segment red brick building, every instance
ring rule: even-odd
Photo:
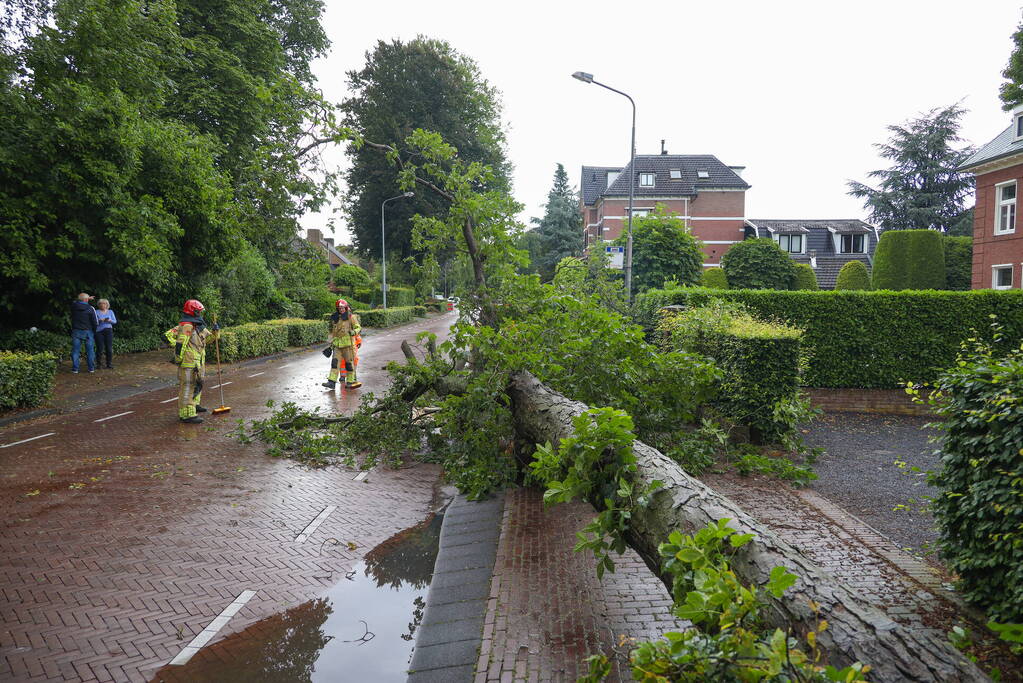
[[[974,173],[976,180],[976,203],[974,216],[972,289],[1007,289],[1023,287],[1023,229],[1017,229],[1017,199],[1023,183],[1023,105],[1013,109],[1011,123],[1004,131],[970,158],[960,169]]]
[[[705,267],[718,266],[721,257],[731,245],[745,238],[745,193],[751,186],[740,177],[743,167],[725,165],[713,155],[671,155],[664,152],[658,155],[636,155],[634,170],[630,164],[624,167],[582,166],[580,199],[584,220],[584,241],[586,248],[612,241],[625,232],[629,200],[629,175],[634,174],[633,216],[647,215],[659,204],[682,217],[694,235],[703,242],[706,255]]]

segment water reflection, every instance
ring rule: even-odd
[[[273,683],[367,681],[404,681],[412,652],[415,634],[422,620],[425,607],[425,595],[436,559],[442,515],[437,513],[420,524],[395,535],[369,552],[358,566],[323,598],[313,600],[258,622],[199,652],[187,665],[160,669],[152,681],[174,681],[240,683],[254,681]]]

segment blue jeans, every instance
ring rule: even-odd
[[[72,368],[75,373],[79,370],[79,361],[80,351],[82,340],[85,344],[88,368],[91,372],[95,370],[95,342],[93,332],[89,330],[72,330],[72,349],[71,354]]]

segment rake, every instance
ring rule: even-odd
[[[224,395],[222,374],[221,361],[219,349],[219,329],[215,333],[215,342],[218,378],[221,400],[221,405],[212,411],[213,415],[225,414],[231,411],[231,407],[226,406],[224,403]],[[216,318],[214,318],[214,323],[216,323]]]

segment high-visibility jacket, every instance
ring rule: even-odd
[[[165,336],[172,345],[180,345],[180,351],[174,360],[182,367],[187,368],[203,367],[205,361],[205,353],[206,339],[212,333],[205,325],[201,325],[196,332],[196,323],[189,321],[182,321],[176,326],[165,332]]]
[[[358,317],[355,313],[351,313],[348,320],[344,320],[339,317],[337,321],[333,323],[330,333],[332,346],[339,348],[351,346],[355,344],[355,338],[361,331],[361,325]]]

